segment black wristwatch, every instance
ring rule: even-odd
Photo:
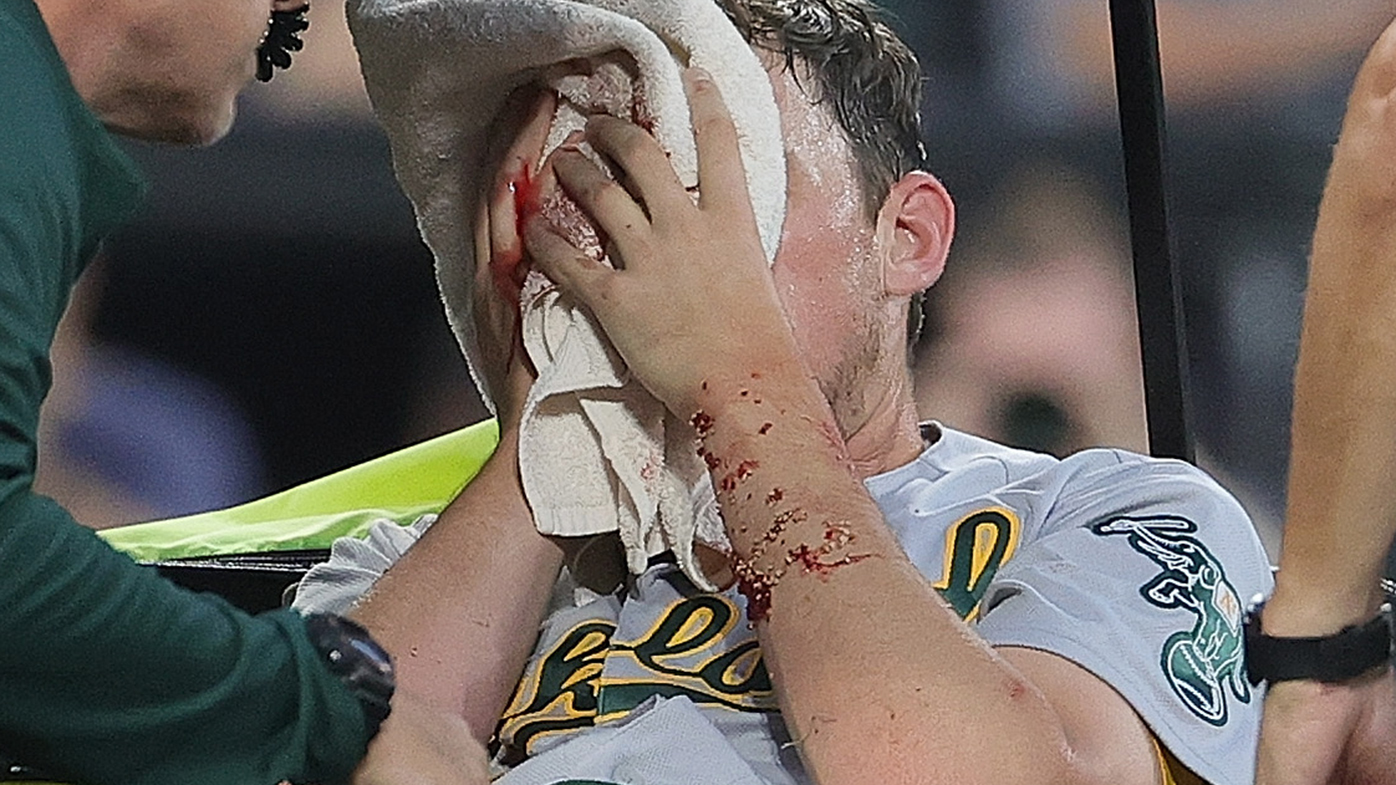
[[[390,702],[395,689],[394,665],[388,653],[372,639],[367,630],[360,625],[346,618],[331,614],[312,613],[305,616],[305,622],[311,643],[322,655],[330,671],[342,681],[358,699],[363,709],[371,739],[375,736],[390,712]]]
[[[1387,666],[1392,658],[1391,605],[1384,604],[1375,618],[1361,625],[1351,625],[1332,635],[1308,637],[1273,637],[1262,632],[1260,614],[1265,602],[1258,596],[1248,609],[1245,618],[1245,652],[1248,677],[1252,685],[1289,680],[1313,680],[1328,683],[1338,683],[1354,679],[1375,668]]]

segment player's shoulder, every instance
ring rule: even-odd
[[[1011,512],[1013,520],[1019,521],[1024,545],[1072,529],[1090,529],[1103,521],[1142,516],[1187,519],[1204,540],[1230,543],[1249,560],[1261,553],[1249,516],[1235,497],[1206,472],[1186,462],[1147,456],[1121,449],[1105,448],[1087,449],[1063,458],[1008,446],[934,423],[922,427],[929,445],[916,461],[868,481],[868,486],[895,528],[925,534],[927,521],[959,520],[991,508]]]
[[[932,492],[942,492],[954,485],[957,492],[967,484],[987,490],[1050,473],[1061,462],[1054,456],[1011,447],[933,422],[921,425],[922,435],[927,447],[914,461],[868,479],[867,483],[875,496],[893,493],[912,493],[920,495]]]
[[[1037,460],[1008,451],[993,452],[1023,473],[992,493],[994,501],[1020,514],[1023,530],[1012,553],[991,576],[979,607],[978,633],[991,645],[1024,647],[1055,654],[1091,672],[1123,697],[1168,750],[1210,783],[1237,785],[1253,780],[1254,745],[1263,702],[1245,679],[1241,630],[1245,600],[1271,590],[1270,566],[1245,510],[1213,477],[1187,462],[1155,458],[1119,449],[1088,449],[1060,459]],[[954,440],[962,444],[988,450],[983,440]]]
[[[1128,514],[1131,509],[1175,510],[1181,515],[1195,514],[1204,519],[1226,522],[1243,521],[1245,532],[1251,533],[1249,516],[1235,496],[1205,470],[1182,460],[1152,457],[1121,449],[1097,448],[1085,450],[1062,459],[1056,471],[1061,486],[1057,510],[1059,514],[1095,517],[1091,511],[1104,515]]]
[[[1117,448],[1090,448],[1060,458],[1044,453],[1012,447],[933,422],[921,426],[930,446],[912,464],[882,476],[889,480],[935,482],[972,478],[975,482],[1004,486],[1035,486],[1041,491],[1062,494],[1093,492],[1106,485],[1143,483],[1154,493],[1165,487],[1175,493],[1179,492],[1229,495],[1209,474],[1193,465],[1183,461],[1153,457]]]

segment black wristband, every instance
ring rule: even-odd
[[[1329,683],[1339,683],[1353,679],[1373,669],[1389,665],[1392,656],[1391,605],[1383,605],[1377,616],[1364,624],[1348,626],[1334,635],[1307,637],[1273,637],[1262,632],[1260,614],[1264,603],[1258,601],[1248,610],[1245,620],[1246,666],[1249,680],[1254,685],[1289,680],[1311,680]]]
[[[386,651],[373,640],[367,630],[360,625],[346,618],[331,614],[312,613],[305,616],[305,624],[312,645],[321,652],[329,670],[343,682],[361,703],[371,740],[391,711],[391,699],[395,689],[394,667],[391,658]]]

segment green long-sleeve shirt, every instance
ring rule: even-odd
[[[144,188],[136,170],[77,94],[33,0],[0,0],[0,755],[79,781],[123,785],[142,783],[273,783],[283,779],[330,782],[345,779],[365,750],[368,732],[360,706],[350,692],[330,674],[310,645],[301,618],[287,610],[250,618],[215,597],[186,593],[120,555],[78,524],[55,502],[32,492],[39,407],[50,385],[49,348],[72,285],[100,239],[130,215]]]

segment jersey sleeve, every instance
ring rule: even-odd
[[[1181,462],[1159,461],[1111,451],[1092,451],[1062,462],[1060,469],[1070,475],[1043,522],[1043,531],[998,570],[983,599],[978,631],[991,645],[1028,647],[1057,654],[1091,671],[1121,694],[1174,756],[1212,785],[1246,785],[1252,782],[1263,696],[1245,677],[1242,625],[1245,605],[1255,595],[1271,591],[1270,567],[1248,517],[1237,501],[1200,470]]]
[[[303,612],[347,613],[353,606],[391,566],[407,552],[436,520],[436,515],[423,515],[408,527],[387,519],[373,522],[366,538],[340,537],[331,545],[330,559],[312,567],[297,585],[293,607]]]

